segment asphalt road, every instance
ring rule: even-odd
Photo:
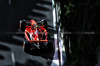
[[[46,21],[47,19],[48,24],[52,26],[53,26],[52,19],[52,0],[0,0],[0,66],[41,66],[39,65],[43,66],[47,66],[51,64],[53,58],[54,52],[48,53],[44,53],[39,56],[34,55],[25,53],[23,50],[22,45],[24,44],[22,43],[24,40],[24,36],[25,35],[21,34],[15,32],[19,32],[19,21],[22,19],[30,20],[31,19],[40,20],[44,18]],[[51,32],[49,29],[48,32]]]
[[[98,61],[96,65],[96,66],[100,66],[100,51],[98,54]]]

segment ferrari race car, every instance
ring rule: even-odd
[[[25,41],[23,43],[23,49],[25,52],[33,50],[34,50],[38,51],[36,50],[43,51],[41,50],[46,51],[51,51],[53,47],[53,45],[51,44],[54,44],[48,41],[47,27],[47,23],[44,19],[40,21],[31,20],[29,21],[24,20],[20,20],[20,27],[21,31],[23,31],[25,35]]]

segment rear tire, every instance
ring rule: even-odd
[[[44,21],[45,28],[47,31],[47,21]]]
[[[20,27],[21,31],[25,31],[25,27],[26,29],[25,24],[25,20],[20,20]]]
[[[42,40],[45,40],[46,38],[45,32],[42,37]]]
[[[47,21],[43,19],[41,20],[43,25],[44,25],[46,30],[48,29],[47,26]]]

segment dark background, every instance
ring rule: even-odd
[[[67,61],[67,65],[70,66],[70,65],[73,66],[96,66],[97,63],[98,65],[99,66],[100,66],[100,0],[55,0],[55,3],[59,4],[60,3],[61,14],[59,16],[61,17],[59,22],[60,23],[56,24],[62,28],[64,32],[69,32],[72,34],[64,34],[64,44],[66,48]],[[60,25],[61,23],[61,27]],[[94,33],[91,33],[92,32]]]
[[[9,2],[10,0],[0,0],[0,66],[12,66],[13,62],[12,64],[12,55],[10,54],[14,53],[15,59],[15,65],[18,66],[41,66],[39,65],[44,66],[50,65],[50,64],[52,61],[53,56],[53,52],[52,52],[48,54],[43,54],[40,56],[31,55],[24,52],[22,47],[23,43],[22,43],[24,40],[24,34],[19,34],[16,32],[20,32],[19,29],[19,21],[23,19],[29,20],[32,19],[39,20],[43,19],[47,20],[48,24],[52,26],[53,25],[52,22],[52,0],[11,0],[11,5]]]

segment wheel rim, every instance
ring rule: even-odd
[[[25,49],[25,45],[23,41],[23,51]]]
[[[21,27],[21,20],[20,22],[20,29]]]

